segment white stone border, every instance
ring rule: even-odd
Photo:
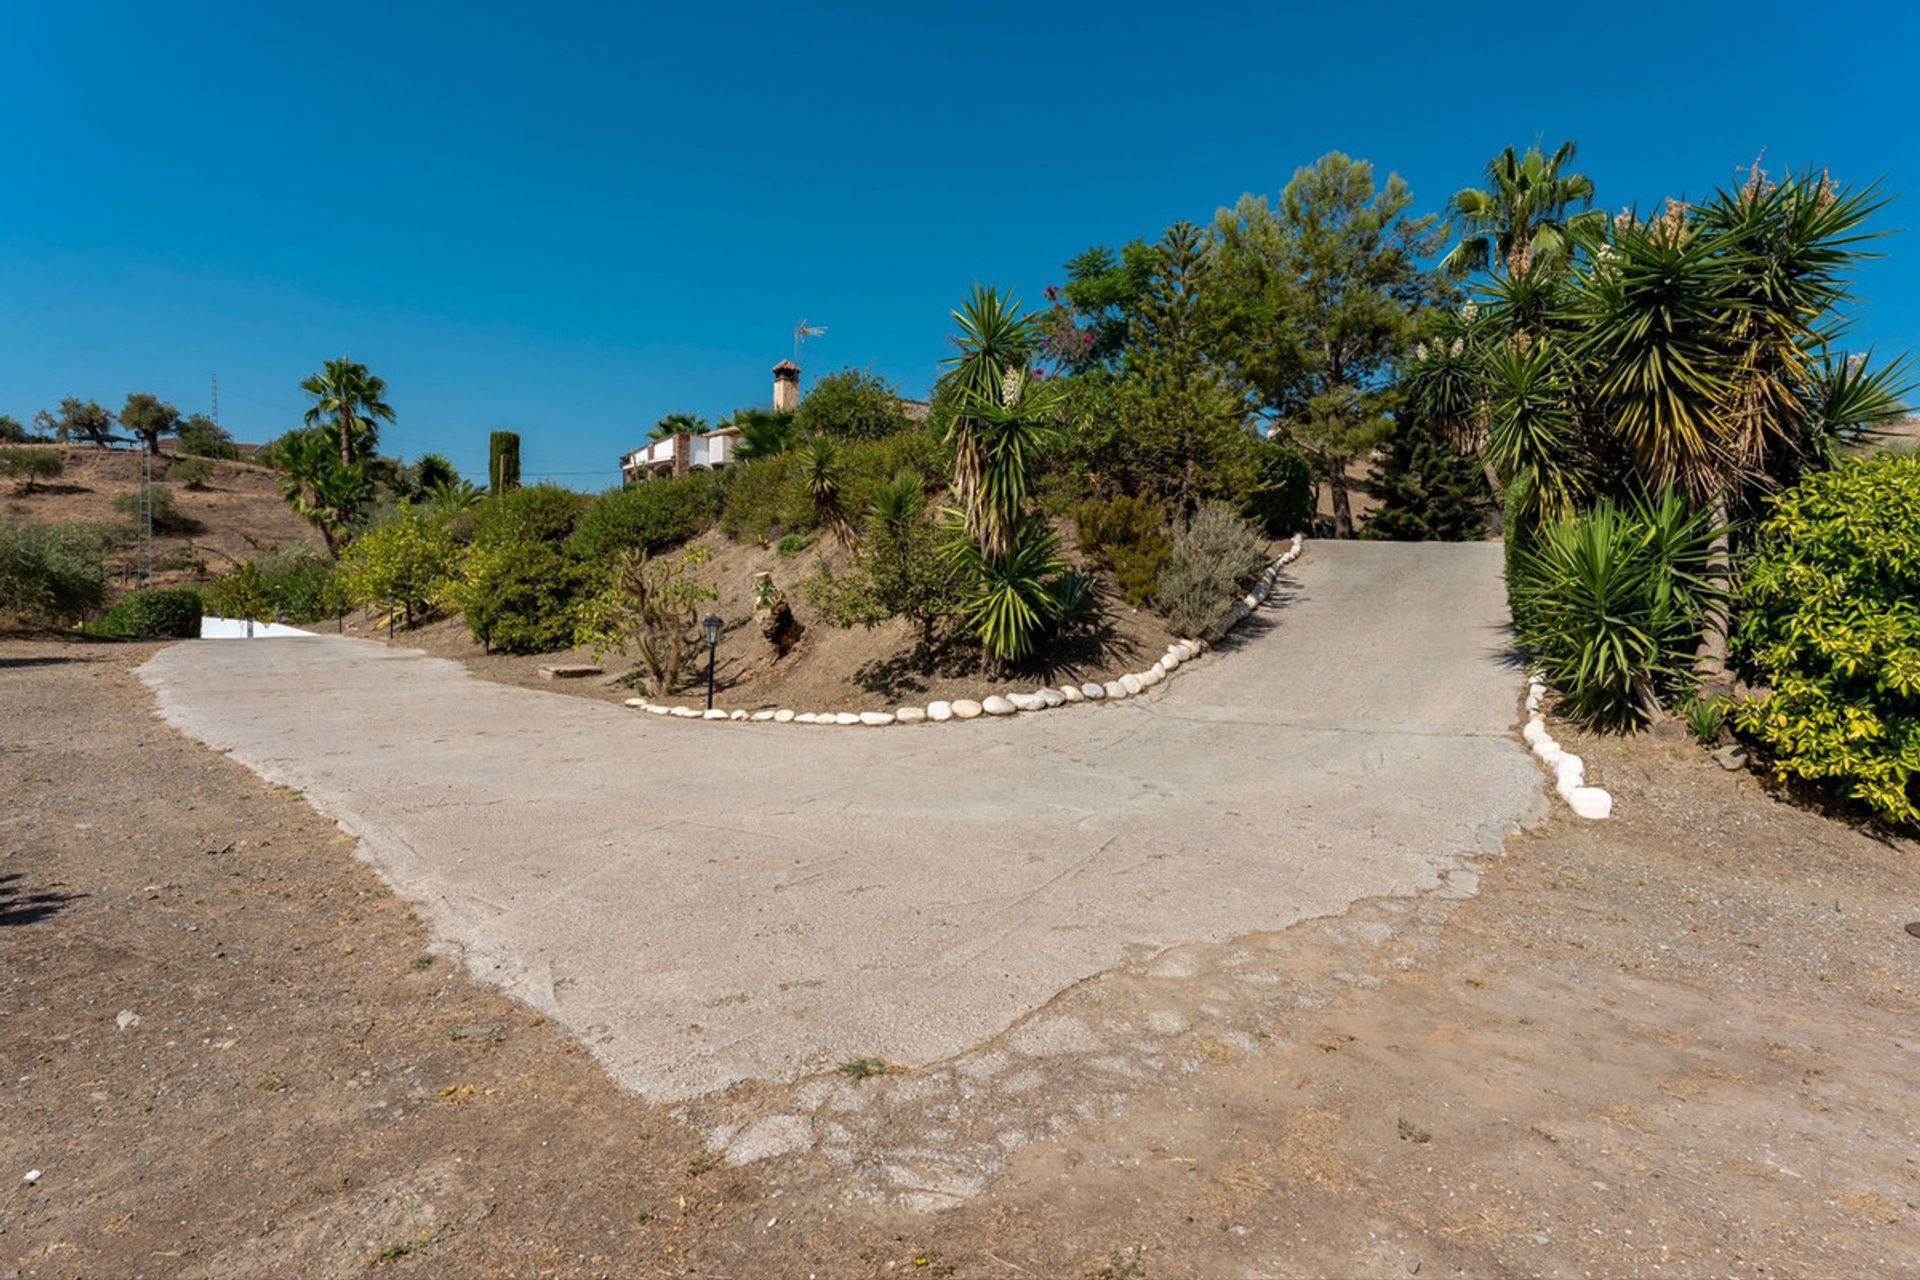
[[[703,711],[687,706],[658,703],[641,696],[625,700],[625,704],[654,714],[691,720],[877,727],[972,720],[984,716],[1002,717],[1043,711],[1075,703],[1115,701],[1138,695],[1170,678],[1182,665],[1201,655],[1210,645],[1203,639],[1174,641],[1160,659],[1143,671],[1121,675],[1113,680],[990,695],[982,699],[938,700],[923,706],[902,706],[891,710],[799,712],[787,708],[757,711],[712,709]],[[1302,554],[1304,534],[1295,533],[1289,549],[1269,565],[1253,589],[1230,607],[1223,632],[1232,630],[1268,598],[1282,570]]]
[[[1586,785],[1582,758],[1563,749],[1549,734],[1541,708],[1547,687],[1544,676],[1537,671],[1529,675],[1529,687],[1525,705],[1528,718],[1521,735],[1533,752],[1555,776],[1556,790],[1578,816],[1593,820],[1608,819],[1612,810],[1612,798],[1606,790]]]

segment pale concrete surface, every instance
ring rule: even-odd
[[[168,722],[304,795],[362,841],[362,850],[481,974],[569,1028],[627,1085],[656,1100],[692,1097],[747,1078],[789,1079],[864,1055],[922,1064],[962,1053],[1101,969],[1176,943],[1218,941],[1341,911],[1360,898],[1422,892],[1544,810],[1542,779],[1513,732],[1523,675],[1505,657],[1499,546],[1317,543],[1228,646],[1140,699],[957,724],[877,729],[685,721],[471,678],[459,664],[326,635],[295,645],[174,645],[141,668]]]

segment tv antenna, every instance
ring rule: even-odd
[[[801,347],[807,338],[823,335],[827,332],[826,326],[810,326],[804,317],[799,320],[794,329],[794,350],[793,359],[795,364],[799,364],[799,356]]]

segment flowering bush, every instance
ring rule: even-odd
[[[1741,592],[1745,607],[1736,635],[1737,651],[1766,692],[1735,708],[1735,726],[1766,746],[1781,774],[1833,783],[1887,821],[1920,825],[1920,459],[1880,455],[1811,475],[1776,499],[1754,553],[1744,566]]]

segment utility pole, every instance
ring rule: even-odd
[[[141,482],[139,492],[137,570],[138,585],[143,588],[150,585],[152,573],[152,451],[140,446],[141,468]]]
[[[211,376],[211,403],[210,416],[216,427],[219,423],[218,387],[216,371]]]

